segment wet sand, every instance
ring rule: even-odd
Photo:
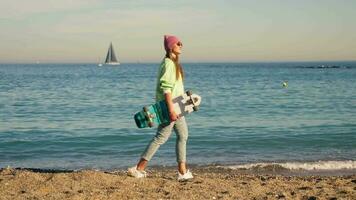
[[[175,168],[154,168],[148,171],[149,177],[142,179],[137,179],[127,176],[125,170],[107,172],[91,170],[75,171],[44,170],[30,169],[14,169],[8,168],[0,170],[0,199],[262,199],[300,199],[304,200],[323,199],[356,199],[356,174],[352,172],[348,174],[340,175],[330,174],[323,172],[312,176],[310,173],[292,172],[284,170],[271,171],[255,170],[234,170],[226,168],[214,167],[192,167],[194,179],[186,182],[178,182]]]

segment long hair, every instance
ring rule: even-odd
[[[181,77],[183,81],[184,79],[184,72],[182,66],[179,61],[179,55],[177,55],[174,57],[173,57],[171,52],[166,52],[166,58],[167,58],[171,59],[174,63],[176,68],[176,80],[178,80],[180,76]]]

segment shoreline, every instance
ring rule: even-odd
[[[231,169],[219,166],[192,166],[192,171],[195,179],[185,182],[177,182],[177,172],[175,167],[148,167],[148,177],[143,179],[138,179],[127,176],[125,170],[110,171],[90,170],[82,170],[74,171],[70,170],[20,169],[4,168],[0,170],[0,199],[143,199],[254,199],[356,199],[356,172],[351,172],[343,175],[319,174],[286,173],[284,169],[276,169],[273,174],[269,169],[256,171],[255,169]]]
[[[200,170],[222,171],[233,170],[240,173],[255,174],[262,174],[260,175],[269,174],[291,176],[306,176],[310,175],[331,176],[356,175],[356,161],[350,160],[345,160],[343,161],[321,161],[299,162],[287,161],[289,162],[262,162],[239,164],[225,163],[227,164],[208,164],[204,165],[198,164],[188,164],[189,168]],[[110,173],[116,171],[126,171],[130,166],[114,168],[59,168],[46,168],[18,167],[8,166],[6,167],[0,167],[0,171],[7,169],[24,170],[41,173],[57,173],[64,172],[62,173],[84,171],[98,171]],[[150,165],[146,168],[157,171],[161,170],[176,170],[176,165]]]
[[[195,171],[199,171],[217,173],[235,173],[249,175],[262,175],[285,176],[294,176],[299,177],[318,176],[322,177],[343,176],[351,176],[356,175],[356,169],[349,169],[327,170],[316,170],[294,169],[287,169],[277,165],[271,165],[263,167],[241,168],[236,168],[232,166],[214,165],[207,165],[203,166],[197,165],[190,165],[189,169]],[[0,168],[0,172],[7,171],[26,171],[34,173],[50,173],[54,174],[61,173],[76,173],[86,171],[98,172],[110,174],[125,174],[127,170],[126,168],[110,169],[109,170],[92,168],[74,169],[64,169],[30,168],[24,168],[20,167],[14,168],[8,167],[6,168]],[[177,172],[176,166],[148,166],[146,171],[156,173],[161,171],[169,173],[173,172]]]

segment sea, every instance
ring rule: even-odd
[[[189,137],[187,145],[187,161],[189,165],[204,166],[215,166],[252,167],[258,165],[275,164],[292,169],[356,169],[356,62],[337,61],[333,62],[283,62],[209,63],[182,63],[185,73],[185,90],[190,90],[202,97],[202,102],[198,111],[186,116],[189,129]],[[125,63],[118,66],[105,66],[100,67],[96,64],[0,64],[0,167],[52,169],[94,169],[105,170],[124,169],[136,164],[147,145],[156,134],[156,127],[141,129],[136,127],[133,115],[145,106],[154,103],[156,81],[159,63]],[[174,131],[169,140],[161,146],[149,164],[153,166],[176,166],[175,144],[176,136]]]

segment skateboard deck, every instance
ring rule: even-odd
[[[170,123],[170,121],[167,104],[166,105],[165,99],[154,104],[149,106],[145,106],[141,111],[137,112],[134,116],[135,121],[138,128],[143,128],[157,126],[164,123]],[[188,91],[181,96],[175,97],[172,101],[174,106],[174,110],[178,117],[181,117],[198,110],[199,106],[201,102],[201,98],[199,95],[195,94],[190,91]]]

